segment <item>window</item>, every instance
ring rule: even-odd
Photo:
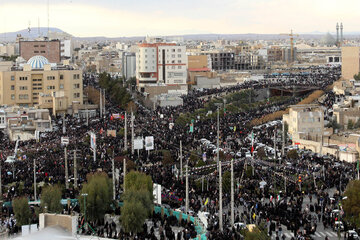
[[[63,81],[64,77],[61,73],[60,78],[61,81],[62,79]]]
[[[41,47],[45,47],[45,45],[41,45]]]
[[[178,63],[181,63],[181,60],[178,60]]]
[[[15,86],[13,85],[11,85],[11,90],[15,90]]]
[[[177,55],[180,59],[182,55],[180,54]]]
[[[34,47],[39,47],[39,45],[34,45]]]
[[[19,80],[24,81],[28,80],[27,79],[27,77],[20,77]]]
[[[178,52],[181,52],[181,49],[179,47]]]
[[[47,80],[55,80],[55,76],[47,76]]]
[[[45,51],[41,51],[41,53],[45,53]]]
[[[80,97],[80,93],[74,93],[74,98],[79,98]]]
[[[80,79],[80,75],[78,74],[74,74],[73,77],[73,79]]]
[[[28,99],[28,94],[20,94],[19,97],[19,99],[23,100],[24,98],[24,100]]]
[[[13,94],[11,94],[11,100],[15,100],[15,95]]]
[[[64,84],[60,84],[59,87],[61,89],[65,88],[64,87]]]
[[[21,86],[20,85],[19,90],[28,90],[28,87],[26,86]]]
[[[178,69],[182,69],[182,66],[178,66]]]
[[[175,54],[172,54],[171,57],[174,58],[175,58]]]
[[[47,89],[50,90],[55,89],[55,86],[47,86]]]
[[[79,89],[80,88],[80,84],[74,84],[74,89]]]
[[[39,53],[39,51],[34,51],[34,53]]]
[[[11,81],[14,81],[15,80],[15,76],[11,76]]]
[[[175,52],[177,50],[173,49],[172,48],[172,52]]]
[[[172,60],[172,64],[176,63],[175,62],[175,60]]]

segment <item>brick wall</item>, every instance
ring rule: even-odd
[[[32,57],[38,55],[44,56],[48,59],[50,63],[60,63],[61,59],[60,46],[60,42],[61,41],[58,40],[54,41],[20,41],[20,56],[22,57],[27,61]]]

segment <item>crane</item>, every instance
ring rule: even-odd
[[[299,36],[298,34],[294,34],[292,29],[289,35],[289,33],[282,33],[279,35],[283,35],[290,36],[290,40],[291,50],[290,48],[291,53],[291,57],[290,62],[294,61],[294,37],[298,37]]]

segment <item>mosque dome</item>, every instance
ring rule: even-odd
[[[43,56],[37,55],[38,56],[34,56],[29,59],[27,63],[28,64],[30,65],[32,69],[43,69],[45,64],[49,64],[49,63],[48,59]]]
[[[332,35],[328,32],[327,34],[323,36],[321,40],[321,44],[327,46],[331,46],[336,45],[336,41]]]

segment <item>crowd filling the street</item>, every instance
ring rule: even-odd
[[[358,176],[356,163],[341,162],[334,156],[318,154],[306,149],[300,149],[291,139],[281,118],[276,118],[260,125],[253,125],[253,120],[260,119],[275,112],[286,110],[289,106],[298,104],[314,90],[321,90],[325,92],[319,104],[326,109],[324,119],[330,121],[333,117],[333,105],[344,96],[334,94],[329,87],[340,78],[341,68],[323,66],[278,75],[264,74],[260,80],[249,80],[237,85],[213,89],[192,90],[186,95],[182,96],[183,104],[179,106],[146,108],[133,88],[127,88],[131,104],[126,106],[119,105],[111,94],[106,95],[103,113],[88,117],[67,115],[52,117],[53,131],[40,133],[39,140],[11,141],[5,133],[0,132],[2,205],[1,226],[8,229],[10,235],[16,236],[21,230],[17,223],[15,208],[9,202],[24,196],[29,200],[31,214],[28,224],[38,224],[38,213],[48,211],[41,203],[47,186],[59,186],[61,198],[66,200],[59,213],[80,215],[78,222],[78,234],[118,239],[237,239],[244,239],[245,234],[254,234],[254,239],[357,239],[358,225],[345,219],[347,213],[343,210],[344,193],[348,184]],[[124,180],[124,174],[128,175],[132,171],[137,171],[151,177],[152,183],[161,185],[161,204],[156,203],[139,231],[129,233],[121,222],[121,216],[124,212],[122,207],[132,196],[122,197],[127,190]],[[90,187],[90,174],[103,173],[114,179],[115,191],[111,188],[112,199],[103,216],[95,219],[96,209],[84,210],[83,201],[94,201],[85,196],[84,186]],[[97,89],[106,88],[100,80],[103,75],[85,73],[83,77],[84,87]],[[145,144],[153,145],[152,150],[134,149],[135,139],[144,139],[150,135],[154,141]],[[290,90],[306,88],[310,86],[314,89],[308,92],[286,94]],[[17,160],[13,162],[5,161],[13,153],[17,144]],[[284,95],[271,96],[271,89],[283,89]],[[70,139],[68,145],[61,144],[61,137]],[[185,213],[186,217],[177,218],[175,212]],[[96,143],[95,151],[91,149],[94,134]],[[115,129],[117,134],[107,134]],[[109,81],[121,81],[111,77]],[[69,204],[67,199],[72,199],[74,203]],[[248,233],[252,226],[256,229]]]

